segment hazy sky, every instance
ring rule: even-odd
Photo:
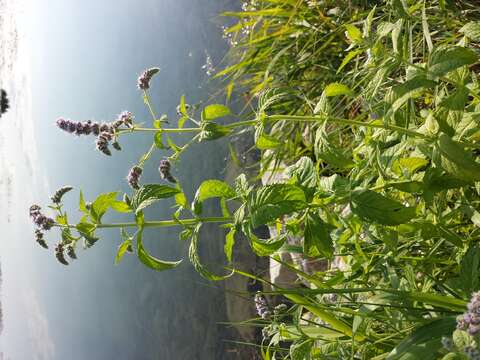
[[[137,75],[149,66],[158,66],[163,70],[155,81],[152,97],[158,110],[173,117],[179,97],[184,93],[191,102],[207,97],[206,76],[202,68],[207,50],[218,64],[225,49],[219,27],[221,20],[215,16],[230,1],[204,0],[22,0],[0,0],[1,37],[0,82],[11,94],[12,109],[0,122],[0,223],[4,232],[0,243],[0,259],[4,276],[2,297],[5,313],[5,331],[0,337],[0,349],[13,359],[212,359],[218,336],[215,322],[221,320],[221,293],[214,289],[208,292],[187,263],[176,273],[158,274],[144,268],[132,256],[117,267],[112,265],[118,234],[106,236],[105,242],[80,255],[80,259],[67,268],[57,263],[51,251],[45,251],[33,242],[33,229],[27,215],[30,203],[46,204],[50,193],[59,186],[67,184],[83,188],[88,199],[104,191],[129,191],[124,176],[152,141],[150,136],[136,137],[125,142],[123,151],[109,159],[94,150],[93,138],[77,138],[60,132],[54,125],[56,118],[62,116],[80,120],[92,119],[111,121],[120,111],[129,110],[140,120],[151,121],[136,86]],[[187,155],[177,169],[190,183],[189,190],[206,178],[215,176],[223,164],[222,144],[204,146]],[[161,251],[164,258],[173,259],[183,255],[182,245],[167,241],[161,246],[152,242],[149,248]],[[155,165],[145,168],[144,180],[159,181]],[[78,197],[77,192],[67,203],[67,209],[74,211]],[[155,208],[156,214],[168,215],[168,207]],[[220,242],[209,246],[208,253],[222,247]],[[193,306],[190,297],[204,294]],[[206,327],[210,333],[211,340],[204,340]],[[56,240],[53,234],[49,239],[52,249]],[[209,315],[210,308],[217,312],[217,318]],[[212,230],[210,238],[222,235]],[[186,334],[192,344],[179,337]],[[153,239],[159,234],[146,234]],[[155,154],[154,162],[162,157]]]

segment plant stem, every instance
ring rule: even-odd
[[[143,226],[146,227],[164,227],[185,226],[194,225],[199,222],[210,223],[221,223],[230,221],[233,219],[230,217],[204,217],[202,218],[194,218],[174,220],[147,221],[146,220]],[[112,228],[135,227],[139,225],[135,222],[124,222],[122,223],[96,224],[96,229],[107,228]],[[61,225],[58,224],[54,226],[74,228],[77,226],[75,224]]]

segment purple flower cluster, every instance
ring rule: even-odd
[[[78,122],[61,118],[56,121],[57,126],[62,130],[79,136],[82,135],[92,135],[97,136],[96,146],[98,150],[106,155],[112,155],[108,147],[111,141],[113,140],[112,147],[117,150],[122,150],[117,140],[116,130],[123,126],[129,129],[133,127],[133,121],[134,117],[132,113],[128,111],[124,111],[120,113],[115,121],[108,123],[101,123],[89,121],[83,122]]]
[[[55,256],[60,263],[64,265],[69,265],[65,257],[65,247],[62,243],[58,243],[56,247],[55,248]]]
[[[480,332],[480,292],[473,293],[469,303],[467,305],[467,312],[459,317],[457,320],[457,328],[463,330],[467,330],[470,335],[474,336]]]
[[[35,231],[35,239],[37,243],[41,246],[46,249],[48,249],[48,246],[44,238],[42,237],[44,236],[43,232],[37,229]]]
[[[39,229],[46,230],[50,230],[54,224],[55,223],[53,219],[46,216],[41,213],[41,207],[37,205],[32,205],[29,210],[30,217],[32,218],[34,223]]]
[[[140,177],[142,173],[142,168],[139,167],[139,166],[135,166],[131,168],[127,177],[127,181],[130,186],[134,189],[138,189],[139,188],[139,184],[138,184]]]
[[[271,314],[266,300],[264,296],[257,292],[254,297],[254,300],[256,308],[257,313],[262,319],[266,320],[270,318]]]
[[[71,186],[63,186],[57,190],[51,198],[52,202],[57,205],[61,203],[61,200],[64,195],[68,192],[72,190],[74,188]]]
[[[164,159],[160,161],[159,168],[158,168],[161,178],[166,180],[172,183],[176,183],[176,179],[171,175],[171,166],[170,162],[166,159]]]
[[[153,67],[146,70],[139,76],[137,85],[140,90],[145,90],[149,89],[150,85],[150,82],[154,75],[158,73],[161,70],[157,67]]]

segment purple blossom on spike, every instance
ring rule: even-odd
[[[164,159],[160,161],[159,168],[158,168],[160,175],[161,178],[173,183],[176,183],[176,179],[171,175],[171,166],[170,162],[166,159]]]
[[[46,249],[48,249],[48,246],[46,242],[43,237],[44,235],[39,229],[35,230],[35,239],[37,243],[41,246]]]
[[[57,259],[61,264],[65,265],[69,265],[69,264],[65,258],[65,249],[63,244],[59,242],[55,248],[55,255]]]
[[[106,155],[110,156],[112,154],[111,153],[108,147],[110,139],[111,141],[112,139],[112,135],[108,132],[105,131],[101,132],[97,138],[96,145],[97,150],[98,150]]]
[[[133,119],[134,117],[132,113],[128,111],[123,111],[123,112],[119,114],[117,121],[119,121],[127,127],[131,128],[133,125]]]
[[[260,317],[265,320],[269,318],[271,314],[271,313],[268,306],[265,297],[258,292],[255,295],[254,300],[257,312]]]
[[[470,335],[474,336],[480,333],[480,292],[476,292],[472,294],[470,301],[467,305],[467,312],[461,316],[457,317],[457,329],[466,330]]]
[[[69,186],[63,186],[57,190],[51,198],[52,202],[55,204],[60,204],[62,198],[65,194],[73,189],[73,187]]]
[[[137,85],[139,89],[143,90],[147,90],[150,86],[150,82],[153,76],[161,70],[157,67],[153,67],[155,68],[150,68],[146,70],[139,76]]]
[[[29,210],[30,217],[31,217],[34,223],[39,229],[46,230],[50,230],[56,222],[53,219],[46,216],[42,214],[40,210],[41,210],[40,206],[36,205],[32,205]]]
[[[128,175],[127,176],[127,181],[131,188],[132,187],[134,189],[138,189],[139,187],[138,183],[141,175],[142,173],[142,168],[139,167],[139,166],[135,166],[131,168]]]

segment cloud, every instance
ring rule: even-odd
[[[53,359],[55,352],[55,346],[49,331],[49,324],[45,312],[43,311],[39,302],[37,294],[31,289],[24,289],[22,300],[24,303],[26,311],[27,327],[32,348],[32,360],[46,360]]]

